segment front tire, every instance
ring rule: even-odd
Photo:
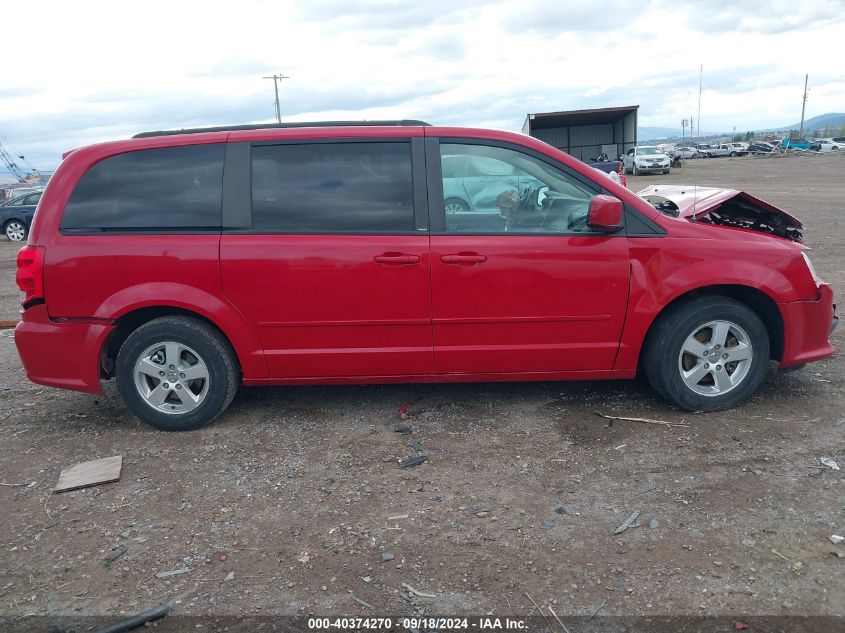
[[[653,387],[664,399],[686,411],[716,411],[735,407],[746,401],[758,388],[765,378],[769,357],[769,338],[765,326],[757,314],[743,304],[725,296],[704,296],[673,307],[658,319],[648,337],[643,359],[645,373]]]
[[[209,424],[229,406],[237,390],[238,378],[233,353],[227,341],[215,329],[196,319],[179,316],[170,316],[153,320],[139,327],[129,335],[117,353],[116,376],[118,388],[127,406],[136,417],[156,428],[168,431],[183,431],[194,430]]]
[[[6,237],[11,241],[25,241],[28,234],[27,226],[21,220],[10,220],[5,223],[3,230]]]

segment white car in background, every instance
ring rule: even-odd
[[[693,147],[684,146],[682,147],[678,147],[675,149],[675,153],[685,159],[697,158],[699,155],[698,149]]]
[[[810,148],[812,151],[823,152],[821,153],[828,152],[838,151],[841,149],[845,149],[845,144],[839,143],[832,140],[834,139],[817,139],[811,142]]]
[[[644,172],[662,172],[664,175],[670,173],[671,165],[671,160],[668,155],[660,151],[658,147],[654,146],[639,146],[630,149],[623,157],[623,163],[625,172],[637,175]]]

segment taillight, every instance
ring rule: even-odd
[[[624,163],[620,162],[617,169],[617,173],[621,176],[623,175],[623,164]]]
[[[43,299],[43,271],[44,251],[43,247],[26,245],[20,250],[17,259],[17,267],[16,282],[22,294],[21,303],[26,304],[34,299]]]

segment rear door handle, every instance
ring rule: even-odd
[[[483,263],[487,261],[487,257],[476,253],[460,253],[441,256],[441,262],[445,264],[471,265]]]
[[[381,264],[404,265],[416,264],[420,262],[420,257],[421,256],[401,253],[384,253],[374,257],[374,261]]]

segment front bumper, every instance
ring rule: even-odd
[[[784,322],[784,348],[780,366],[785,369],[793,366],[800,365],[830,357],[836,352],[836,348],[829,342],[829,336],[838,324],[838,319],[833,301],[833,293],[829,284],[819,283],[819,298],[814,301],[801,301],[779,304],[780,311]]]
[[[660,164],[638,165],[636,166],[638,171],[646,172],[647,171],[662,171],[670,169],[670,163]]]
[[[110,322],[84,321],[55,321],[50,319],[45,305],[36,305],[23,312],[21,321],[15,329],[15,342],[29,380],[43,385],[92,393],[101,393],[100,376],[100,352],[106,339],[115,327]]]

